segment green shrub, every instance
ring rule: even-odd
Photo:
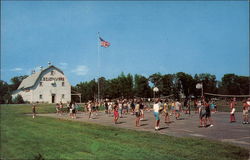
[[[23,104],[24,102],[24,101],[21,95],[18,94],[13,100],[13,103],[16,104]]]

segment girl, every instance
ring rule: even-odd
[[[58,115],[60,112],[60,107],[58,103],[56,103],[56,111]]]
[[[235,115],[234,116],[235,110],[235,98],[231,100],[230,107],[231,110],[230,115],[230,123],[235,122],[236,122]]]
[[[199,113],[200,122],[200,126],[198,127],[205,127],[206,125],[205,118],[206,112],[205,108],[205,104],[203,102],[198,106],[200,106],[198,111]]]
[[[76,120],[76,107],[75,102],[73,102],[71,107],[72,109],[72,118],[75,118]]]
[[[248,124],[249,123],[248,118],[248,105],[246,101],[244,101],[243,104],[243,124]]]
[[[36,109],[34,108],[36,108],[35,104],[33,104],[32,109],[33,114],[33,118],[35,118],[36,114]]]
[[[114,108],[114,121],[116,125],[119,117],[118,106],[118,105],[119,104],[115,103]]]
[[[164,104],[164,109],[163,110],[165,117],[165,123],[170,123],[170,119],[168,111],[167,99]]]
[[[140,124],[140,115],[141,117],[140,108],[140,103],[138,99],[137,102],[135,106],[135,110],[136,120],[136,127],[139,127],[140,126],[139,122]]]
[[[88,110],[89,114],[89,120],[91,118],[92,110],[92,102],[90,100],[87,105]]]

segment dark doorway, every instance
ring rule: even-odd
[[[55,103],[55,94],[52,94],[52,103]]]

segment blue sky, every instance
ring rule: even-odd
[[[218,2],[198,1],[189,2],[181,1],[176,2],[166,1],[139,1],[135,2],[127,1],[94,2],[84,1],[60,1],[32,2],[28,1],[16,2],[9,2],[3,1],[2,6],[1,29],[1,79],[8,82],[14,76],[29,74],[32,69],[36,69],[40,66],[47,66],[48,61],[63,70],[72,85],[97,78],[98,74],[107,78],[117,77],[122,72],[148,76],[154,73],[159,72],[163,74],[181,72],[185,72],[193,75],[197,73],[208,73],[215,74],[218,80],[226,73],[248,76],[249,70],[249,13],[248,2],[222,1]],[[98,42],[97,32],[100,32],[102,38],[112,43],[109,48],[100,48],[100,69],[98,69]]]

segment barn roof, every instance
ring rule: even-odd
[[[48,70],[48,69],[53,68],[57,70],[63,74],[64,74],[63,71],[62,71],[56,67],[52,65],[44,69],[29,76],[23,80],[18,88],[18,90],[20,89],[24,89],[29,88],[34,86],[39,78],[40,78],[41,74]]]

